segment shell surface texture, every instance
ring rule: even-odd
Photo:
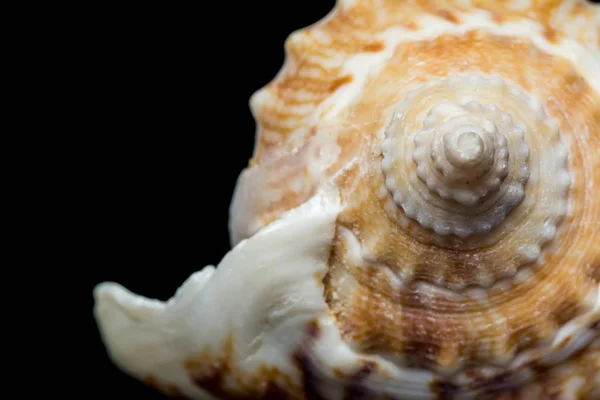
[[[192,399],[600,399],[600,7],[581,0],[340,0],[323,20],[288,36],[284,67],[271,83],[251,96],[250,106],[257,123],[256,149],[250,165],[241,173],[231,205],[230,230],[233,247],[217,267],[208,266],[190,277],[167,303],[141,297],[114,283],[100,283],[95,290],[95,315],[111,360],[128,374],[150,383],[167,395]]]

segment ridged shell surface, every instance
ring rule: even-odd
[[[357,351],[379,356],[401,369],[432,371],[455,388],[492,388],[502,376],[507,387],[527,399],[538,388],[556,386],[559,393],[564,379],[579,380],[575,377],[556,378],[565,362],[581,353],[597,360],[580,379],[582,393],[597,393],[600,377],[597,347],[599,319],[600,203],[594,193],[600,190],[600,14],[596,6],[577,1],[340,1],[335,12],[317,25],[293,34],[286,43],[288,61],[276,80],[254,96],[251,103],[259,124],[259,138],[254,167],[245,173],[262,177],[276,198],[266,198],[256,189],[256,207],[232,223],[233,237],[242,237],[307,197],[321,181],[334,178],[341,190],[344,207],[338,218],[336,238],[325,283],[327,301],[344,339]],[[269,169],[280,162],[286,168]],[[581,335],[588,338],[575,345]]]
[[[182,354],[168,358],[187,378],[172,374],[163,380],[190,398],[388,399],[600,399],[600,32],[600,7],[579,0],[341,0],[325,19],[291,35],[286,43],[286,62],[278,76],[252,97],[251,108],[257,122],[256,149],[251,165],[241,174],[231,208],[230,228],[234,249],[217,269],[196,278],[203,285],[214,272],[213,294],[205,299],[228,302],[218,288],[250,296],[244,304],[230,305],[239,322],[210,326],[198,340],[192,323],[206,305],[188,306],[194,318],[172,322],[186,332]],[[105,286],[97,291],[98,298],[126,299],[127,295]],[[132,374],[144,377],[136,362],[120,361]],[[109,323],[103,324],[107,342],[115,343]],[[109,318],[109,308],[99,308],[100,320]],[[247,286],[233,286],[234,275]],[[220,317],[205,317],[206,326]]]

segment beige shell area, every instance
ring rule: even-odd
[[[382,52],[385,42],[377,39],[378,35],[392,28],[404,29],[407,33],[423,30],[425,24],[435,22],[424,17],[436,18],[457,25],[461,25],[463,16],[484,11],[492,23],[500,24],[526,20],[532,23],[542,25],[544,38],[551,43],[566,39],[575,40],[600,57],[600,14],[598,7],[581,0],[539,0],[517,1],[473,0],[341,0],[329,16],[319,23],[291,34],[286,43],[286,62],[280,73],[273,81],[254,96],[251,105],[259,126],[257,150],[255,156],[257,163],[285,154],[297,147],[300,137],[310,137],[311,130],[319,116],[327,114],[327,110],[318,107],[342,87],[352,82],[355,77],[346,73],[344,62],[353,55]],[[314,116],[314,111],[321,111],[320,115]]]
[[[561,326],[582,314],[599,321],[598,297],[600,258],[600,202],[596,194],[600,188],[600,96],[563,60],[549,56],[520,40],[474,32],[463,37],[443,36],[431,41],[402,44],[385,68],[368,83],[348,119],[342,136],[371,135],[373,141],[365,141],[361,150],[361,159],[337,178],[346,207],[338,218],[340,230],[332,258],[328,286],[328,300],[346,339],[358,349],[372,353],[400,355],[408,366],[450,370],[471,363],[503,363],[530,348],[548,346]],[[499,281],[490,288],[456,293],[435,285],[435,273],[442,273],[445,277],[469,275],[474,260],[482,259],[489,253],[502,253],[506,238],[493,245],[470,251],[453,251],[419,239],[427,232],[412,232],[421,229],[415,222],[404,228],[386,212],[386,199],[379,194],[385,182],[380,167],[381,156],[377,150],[391,109],[402,100],[403,92],[397,89],[416,86],[432,78],[468,71],[493,74],[514,82],[545,101],[545,106],[560,123],[563,141],[569,146],[569,169],[572,179],[569,212],[553,241],[545,247],[540,259],[513,280]],[[415,283],[399,285],[397,277],[412,273]]]
[[[560,350],[565,341],[555,341],[558,333],[574,333],[587,326],[598,336],[600,269],[600,120],[600,95],[571,62],[545,51],[527,39],[475,30],[462,34],[441,34],[435,38],[402,42],[392,49],[384,65],[366,77],[349,74],[344,61],[354,55],[386,51],[386,42],[377,40],[377,35],[392,27],[418,32],[423,15],[459,25],[468,12],[485,10],[498,25],[529,18],[542,26],[544,40],[550,44],[573,39],[588,49],[593,58],[600,57],[600,12],[582,1],[386,1],[344,1],[320,24],[292,35],[286,44],[288,60],[279,76],[251,100],[258,126],[257,148],[244,182],[254,190],[241,190],[244,207],[233,205],[232,223],[241,240],[288,210],[306,201],[322,181],[335,177],[345,206],[338,219],[338,229],[326,282],[326,298],[343,337],[357,352],[378,355],[401,367],[432,370],[443,376],[454,376],[460,370],[489,366],[505,368],[521,356],[531,362]],[[494,244],[467,251],[440,246],[427,239],[429,233],[411,220],[403,226],[386,208],[380,146],[394,110],[405,94],[434,78],[473,73],[496,76],[511,82],[543,102],[546,112],[560,124],[561,139],[569,151],[568,169],[571,179],[568,213],[535,263],[521,268],[514,278],[504,280],[498,266],[491,268],[493,286],[454,291],[437,281],[471,280],[481,258],[510,254],[510,231]],[[600,376],[597,347],[592,343],[567,361],[555,362],[534,378],[552,385],[522,386],[533,391],[550,387],[591,393],[591,383]],[[335,100],[356,83],[352,104],[337,110]],[[483,382],[484,387],[503,377],[502,372]],[[586,382],[569,381],[574,377]]]
[[[481,19],[481,23],[501,28],[515,22],[524,22],[531,29],[519,34],[527,36],[539,33],[540,39],[554,45],[565,40],[573,40],[589,50],[596,57],[600,57],[600,8],[582,0],[532,0],[522,1],[468,0],[340,0],[333,11],[319,23],[291,34],[286,43],[286,61],[281,71],[273,81],[254,95],[251,101],[251,108],[257,122],[257,139],[254,157],[241,179],[232,208],[231,230],[234,243],[253,234],[261,227],[276,219],[284,212],[306,201],[314,192],[319,183],[336,173],[352,157],[347,140],[356,141],[360,138],[339,139],[335,129],[336,121],[345,118],[344,110],[339,110],[339,104],[347,105],[347,95],[360,89],[366,70],[352,71],[346,63],[352,57],[368,57],[390,51],[384,37],[391,30],[397,30],[401,36],[409,37],[437,25],[446,29],[460,28],[470,15]],[[242,190],[245,188],[262,188],[262,190]]]

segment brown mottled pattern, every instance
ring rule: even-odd
[[[443,10],[438,10],[434,13],[449,22],[456,24],[460,24],[461,20],[456,14],[451,11],[442,9]]]
[[[596,260],[592,261],[589,266],[588,273],[589,277],[594,281],[598,283],[600,283],[600,255]]]
[[[437,399],[442,400],[451,400],[455,397],[459,390],[457,386],[451,383],[442,381],[434,381],[431,388],[433,393],[437,396]]]
[[[473,33],[464,39],[446,36],[430,42],[408,44],[397,49],[397,58],[409,61],[402,65],[391,63],[392,67],[382,72],[367,89],[348,126],[360,126],[360,135],[377,132],[387,123],[390,110],[402,97],[397,88],[403,84],[423,80],[432,75],[445,76],[453,70],[476,70],[489,73],[496,73],[516,81],[526,88],[534,90],[539,97],[548,99],[547,107],[564,123],[564,133],[572,138],[570,172],[576,178],[570,194],[577,207],[569,220],[589,220],[583,214],[594,215],[600,207],[598,201],[589,196],[591,187],[599,184],[595,168],[600,162],[589,157],[600,144],[600,116],[596,110],[600,107],[600,97],[580,78],[573,75],[569,65],[533,49],[526,42],[504,38],[487,37],[482,33]],[[456,250],[442,251],[437,245],[426,245],[430,232],[413,223],[406,231],[384,213],[384,202],[376,196],[384,180],[378,169],[379,159],[375,158],[369,161],[373,169],[362,174],[368,174],[361,187],[369,193],[358,199],[352,186],[347,196],[353,199],[348,211],[342,215],[341,222],[348,226],[353,226],[359,237],[367,246],[372,254],[377,254],[380,260],[401,271],[406,265],[413,265],[415,278],[433,281],[441,275],[449,279],[460,279],[468,283],[479,273],[492,274],[493,281],[500,278],[515,260],[510,257],[513,252],[506,252],[508,244],[514,249],[519,244],[506,241],[496,246],[486,246],[483,241],[477,250],[464,251],[460,240],[456,239],[452,245]],[[581,245],[590,249],[583,257],[592,256],[591,244],[599,237],[598,227],[593,224],[570,224],[566,234],[567,242],[581,239]],[[381,91],[377,84],[391,80],[399,83]],[[480,53],[485,47],[494,57],[479,58],[475,53]],[[474,237],[463,243],[475,248],[474,241],[485,239]],[[590,131],[588,138],[575,136],[578,131]],[[473,60],[469,67],[463,67],[462,60],[466,57]],[[576,262],[584,267],[586,259]],[[556,254],[559,259],[568,255]]]
[[[600,214],[600,202],[595,194],[600,190],[600,159],[591,156],[600,152],[600,98],[572,69],[568,63],[538,51],[525,41],[489,35],[482,32],[474,32],[462,38],[446,35],[435,40],[400,45],[389,65],[366,88],[347,125],[361,127],[357,135],[373,135],[386,125],[391,108],[400,101],[402,93],[398,87],[459,71],[472,70],[498,74],[515,81],[548,101],[546,105],[561,122],[564,134],[570,137],[571,173],[574,179],[570,195],[574,206],[562,229],[545,253],[543,264],[533,269],[531,279],[487,290],[486,304],[465,295],[424,294],[415,287],[395,288],[386,276],[349,262],[343,240],[337,239],[328,287],[330,303],[342,332],[356,349],[373,353],[390,352],[403,355],[405,364],[429,368],[451,367],[462,361],[482,363],[536,346],[547,345],[560,326],[590,308],[583,301],[597,286],[597,281],[590,278],[590,265],[598,260],[598,244],[600,240],[600,224],[592,223]],[[414,224],[405,230],[384,212],[384,202],[377,195],[383,181],[378,165],[377,139],[372,147],[364,146],[364,162],[350,169],[338,179],[346,206],[339,218],[341,224],[351,229],[369,254],[376,255],[378,261],[400,274],[411,265],[413,281],[424,280],[436,285],[435,276],[468,278],[483,267],[493,274],[493,263],[486,267],[486,257],[493,261],[503,249],[504,241],[474,251],[445,250],[418,239],[430,234]],[[586,138],[577,134],[582,131],[590,133]],[[373,265],[372,269],[382,271],[381,265]],[[397,84],[382,86],[380,82],[392,82]],[[465,59],[472,60],[468,66],[461,62]],[[479,57],[484,52],[489,56]]]
[[[509,2],[494,0],[473,0],[473,7],[465,7],[465,2],[458,0],[420,0],[415,2],[392,0],[359,0],[350,9],[337,10],[332,17],[311,27],[297,32],[286,41],[286,57],[294,63],[295,68],[285,71],[282,75],[265,87],[277,100],[256,111],[260,130],[280,135],[282,139],[297,129],[305,126],[307,116],[335,90],[333,83],[341,77],[343,67],[333,62],[333,66],[324,66],[318,61],[323,58],[329,62],[372,49],[369,41],[364,38],[381,32],[393,26],[401,26],[411,29],[419,29],[415,21],[420,15],[430,14],[454,23],[461,23],[457,13],[478,9],[487,11],[500,20],[531,19],[538,21],[545,29],[550,39],[556,40],[568,34],[567,27],[573,18],[583,18],[590,26],[596,11],[582,0],[573,1],[565,12],[559,12],[565,0],[532,0],[530,8],[511,6]],[[273,135],[266,134],[262,138],[255,156],[259,160],[273,148],[285,145],[285,141],[268,139]],[[301,113],[285,112],[288,107],[309,104],[315,107]],[[576,39],[585,42],[584,32],[578,32]],[[319,37],[327,37],[330,41],[321,41]],[[299,92],[308,93],[308,96],[297,95]]]
[[[372,52],[376,53],[382,51],[384,48],[384,43],[380,41],[374,41],[366,44],[362,49],[366,52]]]
[[[176,386],[170,384],[166,384],[160,383],[158,379],[155,376],[151,375],[142,380],[148,386],[170,398],[177,399],[188,399]]]
[[[377,367],[375,363],[371,362],[367,362],[357,370],[349,379],[349,383],[346,391],[345,400],[356,400],[369,399],[371,396],[367,389],[361,383],[367,378],[375,371]]]
[[[419,30],[418,18],[423,15],[429,15],[454,24],[461,24],[460,14],[478,10],[488,11],[494,21],[501,23],[524,19],[533,19],[541,24],[548,40],[555,41],[567,36],[599,51],[600,43],[590,43],[588,30],[598,23],[593,19],[599,12],[582,0],[576,0],[565,5],[563,0],[532,0],[529,8],[513,6],[510,1],[488,0],[474,0],[470,3],[459,0],[356,0],[350,7],[338,8],[326,19],[308,28],[296,32],[287,39],[285,46],[288,63],[277,77],[263,89],[262,94],[268,93],[268,100],[252,107],[258,126],[258,141],[252,164],[260,166],[276,157],[285,163],[289,157],[296,158],[293,154],[298,140],[308,142],[312,140],[315,124],[310,117],[316,112],[317,108],[337,90],[355,78],[345,75],[343,64],[347,58],[360,53],[369,53],[383,50],[383,42],[372,41],[372,37],[392,27],[401,27],[411,30]],[[258,200],[252,216],[254,223],[263,226],[277,218],[284,212],[297,206],[307,200],[315,191],[309,189],[296,194],[290,187],[289,182],[296,179],[304,179],[314,187],[320,183],[317,179],[301,171],[291,171],[289,175],[276,173],[274,178],[286,193],[280,200],[270,203],[264,209]],[[325,178],[332,175],[349,160],[348,155],[353,152],[343,151],[334,166],[328,168]],[[581,29],[573,29],[575,17],[582,20],[576,24]],[[329,133],[334,136],[342,133],[333,130]]]
[[[593,344],[576,353],[557,367],[549,368],[540,364],[533,364],[500,374],[491,379],[482,377],[470,384],[468,389],[477,391],[477,400],[497,400],[501,399],[514,400],[542,400],[555,399],[596,400],[600,394],[600,382],[597,378],[600,373],[600,351],[597,344]],[[461,392],[465,389],[448,382],[441,380],[435,382],[432,389],[438,394],[438,399],[462,399]],[[576,379],[573,392],[568,396],[565,392],[568,380]],[[523,378],[529,375],[533,376],[530,380]]]
[[[338,158],[324,176],[332,176],[343,167],[350,167],[337,177],[345,207],[338,221],[340,226],[351,231],[375,262],[355,264],[351,258],[339,230],[330,262],[331,268],[324,280],[326,300],[345,340],[358,352],[387,355],[400,365],[446,372],[509,360],[527,350],[548,346],[561,326],[589,310],[589,296],[598,286],[600,226],[597,222],[600,211],[600,125],[600,97],[568,61],[549,55],[525,39],[495,36],[480,30],[462,36],[442,35],[429,41],[400,43],[386,66],[369,80],[354,104],[327,131],[341,147]],[[412,222],[404,229],[385,209],[386,199],[379,195],[384,180],[380,169],[380,132],[389,123],[391,112],[407,91],[432,78],[467,72],[493,73],[513,82],[544,100],[545,108],[557,119],[569,147],[569,170],[573,180],[569,195],[573,206],[552,243],[545,247],[543,262],[530,266],[532,277],[518,283],[508,279],[505,284],[485,288],[485,296],[478,299],[449,291],[435,291],[435,287],[449,288],[446,283],[466,283],[470,289],[482,274],[489,274],[492,282],[500,280],[519,264],[513,257],[517,244],[510,239],[514,232],[498,233],[498,244],[488,246],[479,238],[449,240],[442,248],[428,241],[431,233]],[[325,21],[291,36],[286,43],[287,57],[293,68],[287,68],[258,95],[267,97],[254,108],[259,128],[259,140],[253,164],[260,167],[268,163],[271,168],[293,164],[294,168],[268,181],[270,185],[282,187],[282,199],[256,211],[267,222],[306,200],[318,182],[310,182],[300,195],[288,189],[290,178],[311,178],[301,164],[310,158],[304,152],[315,139],[316,131],[309,118],[334,92],[357,79],[344,71],[343,63],[350,55],[383,51],[386,43],[374,41],[374,36],[393,26],[419,30],[418,15],[427,14],[459,25],[466,2],[486,12],[499,24],[527,18],[541,24],[545,38],[554,43],[568,36],[597,53],[600,44],[586,38],[590,29],[597,29],[597,10],[581,1],[533,0],[527,10],[510,5],[515,2],[492,0],[414,0],[356,0],[353,6],[340,9]],[[533,382],[523,382],[525,370],[507,371],[492,378],[478,377],[471,388],[458,387],[455,382],[438,380],[431,389],[441,399],[459,398],[465,390],[479,391],[482,399],[560,399],[570,377],[584,377],[578,396],[600,395],[597,379],[600,375],[600,352],[597,345],[586,349],[557,366],[526,365],[533,370]],[[300,348],[293,356],[301,376],[300,391],[308,398],[322,399],[321,387],[324,383],[307,351]],[[355,397],[378,398],[366,392],[359,382],[373,371],[366,365],[353,378],[338,376],[354,382],[347,391]],[[197,384],[208,388],[215,379],[223,387],[223,375],[208,375],[208,382],[196,377]],[[385,271],[409,277],[405,285],[397,286]],[[349,166],[346,162],[358,154],[361,161]],[[428,292],[418,285],[423,282],[430,284]]]
[[[582,306],[578,303],[576,299],[568,298],[564,298],[561,302],[557,304],[555,309],[552,311],[551,316],[558,325],[561,326],[572,320],[574,318],[582,313]]]
[[[340,388],[343,395],[340,400],[362,400],[373,399],[382,397],[371,397],[363,383],[371,374],[377,371],[377,364],[370,362],[364,362],[359,364],[354,372],[338,372],[334,378],[324,375],[322,367],[318,366],[311,353],[314,343],[321,335],[321,328],[315,319],[306,324],[304,338],[290,357],[291,361],[297,368],[299,380],[286,375],[272,367],[258,369],[252,377],[244,376],[235,367],[233,343],[232,338],[226,341],[224,351],[218,358],[207,353],[188,359],[185,363],[185,367],[194,383],[200,388],[219,399],[226,400],[324,400],[331,399],[328,395],[332,384]],[[158,385],[155,380],[151,379],[146,382],[151,386],[165,393],[176,393],[166,391],[164,386]]]
[[[217,358],[208,353],[189,358],[184,365],[192,380],[198,387],[219,399],[230,400],[270,399],[277,400],[302,398],[293,392],[298,389],[292,379],[273,367],[264,366],[255,371],[254,375],[250,377],[246,376],[241,377],[239,372],[235,368],[234,359],[233,338],[229,337],[225,344],[222,354]],[[236,385],[230,384],[234,381]]]

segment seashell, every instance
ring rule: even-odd
[[[216,268],[210,266],[191,276],[168,302],[145,299],[114,283],[101,283],[95,290],[95,315],[111,358],[121,369],[169,394],[188,398],[265,399],[600,399],[600,197],[600,7],[578,0],[497,1],[493,0],[341,0],[321,22],[292,34],[286,42],[286,62],[278,76],[250,99],[258,127],[257,144],[252,164],[241,173],[231,207],[230,229],[233,247]]]

